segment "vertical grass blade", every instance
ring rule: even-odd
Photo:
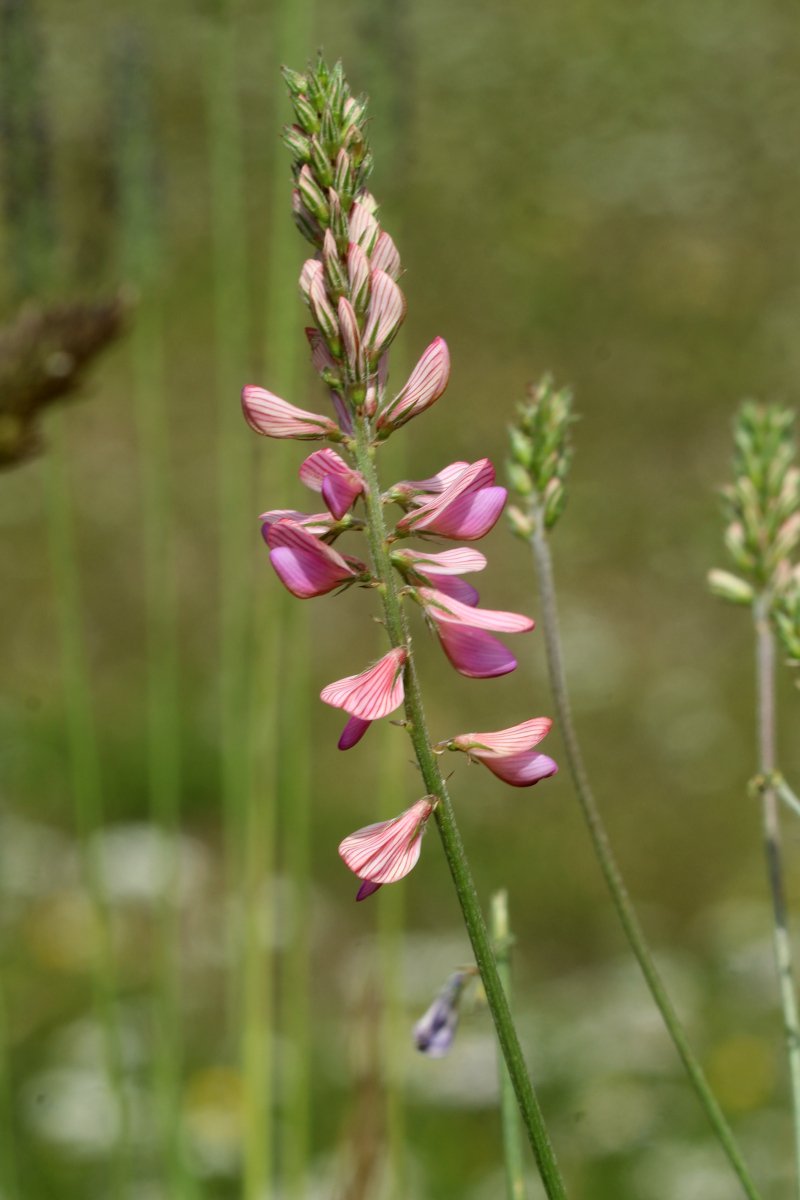
[[[520,1118],[512,1083],[502,1055],[498,1050],[498,1063],[500,1090],[500,1099],[507,1200],[525,1200],[524,1147]],[[507,892],[502,890],[492,895],[490,906],[490,929],[495,951],[498,973],[505,992],[511,1005],[511,950],[513,939],[509,925]]]
[[[147,648],[147,758],[151,818],[161,833],[166,870],[157,919],[157,973],[153,1001],[155,1033],[153,1082],[164,1161],[171,1197],[189,1194],[181,1147],[180,1105],[182,1062],[180,1014],[180,951],[177,890],[177,846],[180,794],[180,738],[176,591],[167,396],[164,381],[164,317],[160,292],[165,249],[157,216],[160,211],[148,55],[145,43],[131,32],[118,49],[112,99],[116,125],[121,216],[121,258],[124,277],[139,289],[140,301],[131,337],[132,376],[140,455]]]

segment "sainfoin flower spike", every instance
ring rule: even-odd
[[[512,727],[495,732],[473,733],[463,734],[440,744],[437,748],[465,752],[470,758],[482,763],[499,778],[508,784],[519,787],[531,786],[557,773],[558,768],[553,758],[534,750],[549,732],[552,726],[551,718],[541,717],[529,720]]]
[[[263,388],[246,387],[243,402],[248,423],[270,437],[327,440],[338,443],[310,453],[299,470],[303,483],[322,496],[330,515],[269,508],[263,515],[263,532],[275,571],[288,590],[303,600],[354,584],[370,585],[382,606],[381,622],[389,643],[371,667],[325,686],[321,699],[349,715],[338,746],[354,747],[371,723],[403,708],[402,735],[409,738],[427,794],[395,818],[366,826],[343,840],[338,852],[359,879],[358,900],[407,875],[418,861],[423,834],[432,816],[436,823],[493,1014],[529,1133],[545,1177],[558,1177],[508,1009],[449,796],[427,728],[415,660],[409,600],[419,604],[454,666],[464,675],[484,679],[512,670],[517,661],[492,634],[532,630],[534,621],[523,615],[479,608],[477,592],[461,575],[484,569],[486,558],[472,547],[431,548],[431,538],[476,542],[494,526],[505,504],[507,490],[497,485],[494,466],[487,458],[450,463],[428,479],[401,481],[382,493],[377,461],[383,443],[409,421],[422,416],[445,393],[451,361],[445,340],[434,336],[399,392],[389,386],[391,344],[407,313],[398,250],[382,226],[378,205],[366,187],[372,161],[366,138],[366,103],[352,97],[339,65],[330,69],[321,60],[306,73],[286,73],[297,121],[284,139],[293,156],[295,222],[312,249],[301,271],[300,288],[314,322],[305,330],[315,370],[328,390],[336,420],[296,407]],[[337,536],[367,536],[370,566],[330,545]],[[429,1035],[431,1047],[445,1044],[449,1018]],[[476,744],[468,752],[492,754],[492,747]],[[533,754],[530,737],[519,753]],[[547,1195],[563,1200],[563,1187]],[[392,523],[391,505],[401,508]]]
[[[419,859],[422,839],[428,821],[434,809],[436,797],[425,796],[397,817],[361,828],[344,839],[339,846],[339,854],[347,866],[364,882],[381,885],[398,881],[408,875]]]

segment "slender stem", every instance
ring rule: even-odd
[[[541,511],[534,508],[534,530],[531,536],[531,545],[540,586],[541,612],[551,686],[570,771],[594,850],[604,876],[620,921],[652,995],[707,1117],[747,1196],[752,1200],[758,1200],[759,1194],[724,1115],[705,1077],[658,971],[624,883],[588,780],[572,718],[559,632],[556,595],[551,556]]]
[[[15,1119],[16,1111],[12,1071],[8,1006],[4,976],[0,983],[0,1122],[3,1126],[0,1130],[0,1185],[3,1197],[9,1200],[18,1200],[21,1196],[17,1158]],[[3,954],[4,961],[7,955]]]
[[[499,1072],[500,1096],[506,1178],[507,1200],[525,1200],[526,1192],[525,1186],[523,1150],[519,1112],[511,1081],[503,1059],[499,1056]],[[498,970],[506,995],[511,999],[511,949],[514,941],[509,928],[507,891],[501,890],[491,896],[490,918],[491,930]]]
[[[386,627],[393,646],[406,646],[409,650],[406,672],[405,712],[408,730],[426,788],[437,801],[434,814],[444,850],[489,1005],[520,1109],[546,1192],[550,1200],[562,1200],[566,1193],[543,1117],[527,1071],[518,1037],[498,972],[488,933],[450,799],[428,736],[420,687],[416,671],[407,621],[402,607],[390,558],[380,490],[376,473],[369,421],[366,417],[357,417],[353,449],[357,467],[366,483],[367,530],[374,570],[382,596]]]
[[[778,795],[771,778],[775,770],[776,748],[775,695],[775,653],[774,638],[769,621],[770,596],[764,591],[756,599],[753,610],[756,642],[757,726],[759,753],[759,771],[767,782],[761,791],[763,837],[774,922],[773,939],[787,1050],[792,1100],[795,1149],[797,1169],[796,1185],[800,1195],[800,1027],[794,979],[782,866]]]

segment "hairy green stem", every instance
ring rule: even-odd
[[[624,931],[675,1047],[710,1123],[749,1200],[759,1200],[759,1193],[744,1161],[729,1125],[705,1077],[658,971],[620,872],[588,779],[572,717],[560,639],[555,585],[550,550],[541,509],[533,508],[534,526],[530,541],[540,586],[541,614],[552,692],[570,771],[592,844]]]
[[[403,646],[410,649],[406,669],[405,710],[407,727],[427,791],[436,801],[434,814],[444,850],[489,1005],[523,1119],[547,1195],[552,1200],[563,1200],[566,1192],[542,1113],[528,1074],[520,1044],[503,987],[450,798],[428,736],[421,692],[416,670],[407,620],[402,607],[389,552],[381,495],[376,472],[368,417],[357,416],[353,449],[357,467],[366,483],[367,530],[374,570],[382,597],[386,628],[393,646]]]
[[[796,1186],[800,1195],[800,1029],[784,888],[777,790],[770,780],[775,771],[776,749],[775,694],[775,644],[769,618],[770,596],[765,591],[756,598],[753,610],[755,633],[757,706],[758,767],[767,784],[761,789],[763,837],[769,886],[773,912],[773,942],[786,1042],[792,1101],[796,1169]]]
[[[786,781],[779,773],[774,773],[772,781],[772,785],[780,798],[795,814],[800,815],[800,799]]]
[[[521,1135],[520,1117],[511,1080],[503,1059],[499,1056],[500,1105],[503,1136],[507,1200],[525,1200],[526,1193],[524,1171],[523,1146]],[[513,940],[509,926],[507,891],[502,890],[491,895],[490,924],[498,970],[505,991],[510,1002],[511,992],[511,951]]]

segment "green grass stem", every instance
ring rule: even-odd
[[[502,1056],[498,1053],[501,1119],[502,1127],[507,1200],[526,1200],[522,1128],[512,1082]],[[490,903],[490,927],[500,979],[511,1004],[511,951],[514,940],[510,930],[507,891],[501,890],[492,895]]]

